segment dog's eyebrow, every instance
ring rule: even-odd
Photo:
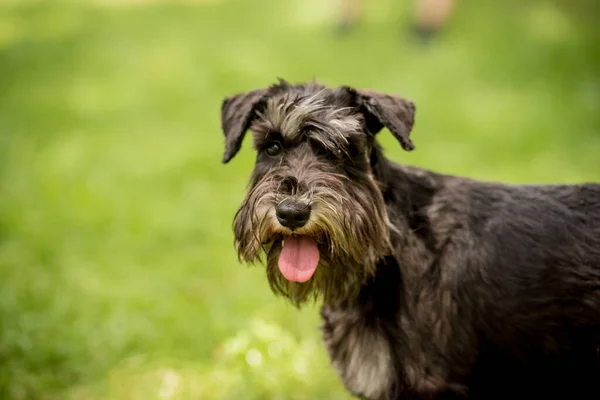
[[[267,129],[269,130],[255,132],[253,136],[254,138],[254,142],[256,147],[260,147],[265,144],[274,141],[283,141],[283,136],[281,132],[277,129]]]
[[[327,131],[313,130],[308,130],[306,133],[306,137],[309,139],[319,143],[323,146],[330,149],[334,149],[336,147],[343,149],[348,146],[348,141],[345,137],[338,135],[330,135]]]
[[[350,139],[346,135],[351,137],[353,133],[353,130],[346,131],[342,121],[338,119],[334,119],[327,121],[322,121],[318,119],[310,120],[305,124],[305,134],[308,138],[316,141],[329,148],[337,147],[341,149],[346,149],[349,145]]]

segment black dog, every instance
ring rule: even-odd
[[[407,151],[414,148],[409,135],[414,124],[415,105],[407,99],[349,87],[330,88],[314,83],[294,85],[281,81],[275,85],[225,98],[222,107],[222,125],[226,139],[225,164],[239,151],[245,132],[251,128],[257,156],[248,194],[234,219],[235,242],[240,259],[252,263],[266,253],[266,271],[271,288],[299,306],[309,299],[323,298],[324,339],[333,364],[350,393],[365,399],[467,398],[490,399],[529,398],[600,399],[600,184],[557,185],[509,185],[476,181],[396,164],[385,158],[374,136],[385,126]]]

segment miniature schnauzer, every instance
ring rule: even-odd
[[[251,130],[257,155],[247,194],[235,216],[233,226],[238,258],[246,262],[264,261],[270,288],[299,307],[310,300],[322,300],[323,337],[331,362],[349,392],[362,399],[480,399],[539,398],[600,399],[600,184],[513,185],[478,181],[394,163],[385,157],[375,135],[385,127],[407,152],[414,149],[410,136],[415,119],[415,104],[404,97],[344,86],[331,88],[315,82],[292,84],[282,80],[272,86],[234,95],[223,100],[221,115],[226,147],[222,163],[228,163],[240,149],[246,130]]]

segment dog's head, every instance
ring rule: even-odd
[[[257,155],[248,193],[234,219],[235,242],[240,259],[252,263],[265,253],[268,279],[273,290],[289,298],[294,304],[299,305],[312,296],[323,295],[325,302],[334,302],[350,296],[374,273],[377,259],[391,253],[390,234],[391,226],[379,184],[374,177],[371,157],[376,145],[374,137],[385,125],[407,151],[414,148],[409,136],[414,123],[415,105],[409,100],[368,90],[358,90],[346,86],[330,88],[314,83],[293,85],[281,80],[277,85],[227,97],[222,104],[222,127],[227,141],[223,162],[228,163],[240,149],[245,132],[249,129],[253,132],[253,142]]]

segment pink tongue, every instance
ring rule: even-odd
[[[287,237],[284,242],[283,248],[280,254],[278,264],[281,273],[287,280],[295,282],[306,282],[312,277],[317,267],[320,258],[318,247],[315,241],[307,237]]]

